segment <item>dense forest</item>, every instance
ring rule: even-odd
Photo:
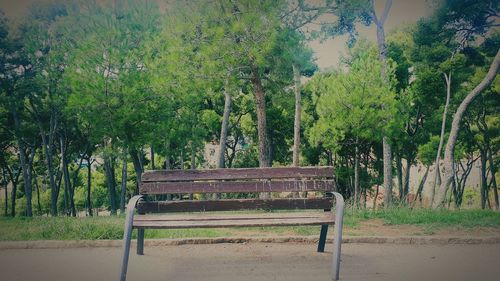
[[[438,1],[433,15],[386,33],[384,24],[391,11],[391,0],[384,1],[385,9],[378,14],[371,0],[341,1],[245,0],[181,1],[116,0],[112,1],[50,1],[35,5],[21,21],[11,21],[0,12],[0,175],[5,216],[62,215],[95,215],[97,210],[107,208],[112,215],[124,210],[128,198],[137,193],[141,175],[145,170],[328,165],[335,166],[337,188],[355,207],[420,206],[438,208],[461,208],[470,189],[465,183],[474,165],[480,163],[480,207],[498,209],[497,168],[499,164],[500,132],[498,66],[500,62],[499,0]],[[336,68],[320,71],[309,43],[313,40],[333,38],[348,35],[349,50]],[[358,36],[357,27],[375,25],[377,30],[376,43]],[[410,166],[424,166],[417,186],[410,186]],[[384,199],[379,205],[367,206],[367,197]],[[197,194],[167,199],[197,199]],[[219,148],[206,155],[208,143]],[[427,181],[429,197],[421,202]]]

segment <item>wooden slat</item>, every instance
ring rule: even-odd
[[[139,202],[138,209],[139,213],[179,212],[210,211],[231,211],[257,209],[270,209],[274,210],[281,209],[328,209],[332,207],[333,203],[333,198],[312,198],[310,199],[247,199],[215,200],[198,201],[196,200],[172,201]]]
[[[245,219],[219,220],[171,221],[134,221],[133,226],[135,228],[189,228],[199,228],[222,227],[252,227],[275,226],[321,225],[328,224],[334,224],[334,217],[330,214],[329,216],[325,216],[313,218],[281,218],[265,219],[261,218]]]
[[[255,213],[235,214],[221,213],[223,214],[205,213],[185,214],[179,215],[173,214],[137,215],[134,217],[134,221],[194,221],[217,220],[240,220],[263,219],[273,219],[296,218],[321,218],[334,216],[331,212],[306,211],[308,212],[300,211],[302,212],[291,212],[283,213],[279,212],[267,213]]]
[[[206,193],[241,192],[295,192],[318,191],[333,191],[334,180],[298,180],[296,181],[250,181],[244,182],[240,181],[212,182],[142,182],[140,188],[140,194],[156,194],[179,193]]]
[[[273,168],[251,168],[229,169],[195,170],[158,170],[145,172],[142,176],[142,182],[167,181],[185,181],[208,180],[234,180],[243,179],[296,178],[333,178],[333,167],[275,167]]]

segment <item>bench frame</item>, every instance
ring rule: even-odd
[[[325,194],[335,197],[335,216],[334,229],[333,252],[333,258],[332,265],[333,269],[332,276],[333,281],[339,280],[341,247],[343,223],[344,205],[344,200],[341,194],[337,192],[329,191]],[[134,214],[139,202],[143,201],[144,195],[135,195],[129,201],[127,207],[123,241],[123,252],[120,281],[126,281],[126,277],[129,257],[133,226]],[[324,250],[329,224],[321,225],[320,235],[318,243],[317,252],[324,252]],[[137,228],[138,232],[137,239],[137,255],[144,255],[144,234],[145,228]],[[325,209],[325,211],[330,211],[334,208],[330,209]]]

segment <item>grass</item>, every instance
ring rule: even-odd
[[[347,211],[347,216],[354,216],[355,221],[371,219],[382,219],[386,225],[433,225],[445,227],[452,226],[457,226],[465,228],[482,227],[500,227],[500,212],[490,211],[492,210],[454,210],[456,211],[446,210],[418,209],[413,210],[406,208],[396,208],[392,209],[386,209],[374,211],[363,210],[355,211]]]
[[[0,218],[0,241],[54,240],[84,240],[121,239],[123,234],[124,216],[116,217],[85,217],[81,218],[61,217],[9,218]],[[375,219],[382,219],[385,225],[417,225],[422,227],[424,235],[432,234],[437,229],[449,227],[469,229],[477,227],[485,227],[500,228],[500,212],[484,210],[463,210],[459,211],[419,209],[396,208],[373,211],[347,209],[343,223],[346,230],[359,228],[359,222]],[[243,233],[247,236],[295,235],[317,235],[320,227],[314,226],[306,226],[302,227],[269,227],[229,229],[190,229],[146,230],[146,238],[174,238],[197,237],[227,237],[239,235]]]
[[[50,217],[20,218],[0,218],[0,241],[18,241],[41,240],[90,240],[113,239],[119,239],[123,238],[124,216],[116,217],[83,217],[79,218],[65,217],[58,217],[54,218]],[[182,229],[160,230],[152,229],[145,232],[146,238],[173,238],[196,237],[218,237],[231,235],[226,230],[213,229]],[[133,234],[135,238],[136,233],[134,230]]]

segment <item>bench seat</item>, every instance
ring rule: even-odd
[[[199,214],[173,215],[135,215],[133,222],[133,228],[167,229],[190,228],[207,228],[240,227],[252,227],[279,226],[324,225],[326,224],[333,225],[335,220],[335,214],[331,212],[292,212],[288,213],[266,213],[244,214]]]

